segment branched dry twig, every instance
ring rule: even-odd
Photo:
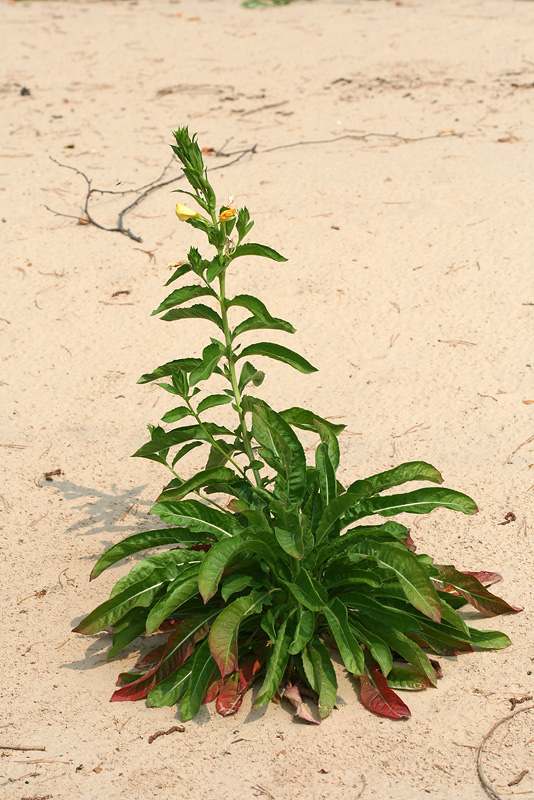
[[[534,709],[534,705],[515,710],[498,721],[492,727],[484,737],[478,749],[477,756],[477,770],[480,781],[484,789],[493,800],[503,800],[502,796],[494,789],[487,779],[483,771],[482,762],[486,744],[493,734],[500,726],[520,713]]]
[[[53,209],[46,205],[44,207],[56,216],[77,220],[81,224],[89,224],[103,231],[120,233],[139,243],[143,242],[141,238],[124,225],[124,217],[135,208],[154,191],[158,189],[183,179],[183,174],[166,180],[162,180],[175,160],[174,156],[157,178],[145,185],[134,189],[124,190],[106,190],[93,187],[91,179],[83,172],[74,166],[61,163],[54,158],[50,156],[51,160],[62,168],[70,169],[85,180],[87,188],[86,194],[81,215],[66,214]],[[344,140],[365,140],[371,138],[381,138],[394,139],[405,143],[409,143],[460,135],[455,133],[439,134],[414,138],[393,134],[369,132],[364,134],[345,134],[330,139],[314,140],[307,140],[286,144],[279,145],[261,150],[257,150],[257,144],[241,150],[225,153],[224,149],[231,139],[227,140],[220,149],[213,151],[214,156],[233,159],[223,165],[212,167],[210,171],[226,168],[237,163],[246,155],[255,155],[269,153],[278,150],[308,145],[316,145],[332,143]],[[137,194],[136,198],[119,212],[115,226],[106,226],[98,222],[92,214],[89,207],[91,198],[95,195],[106,195],[124,196],[128,194]]]

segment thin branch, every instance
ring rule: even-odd
[[[153,192],[159,189],[172,184],[184,178],[182,174],[166,180],[162,180],[175,160],[174,156],[164,168],[159,177],[140,187],[120,191],[104,189],[93,187],[91,179],[83,172],[74,166],[61,163],[51,156],[51,160],[59,166],[71,170],[83,178],[86,183],[87,190],[81,215],[66,214],[53,209],[46,205],[44,207],[53,214],[60,217],[77,220],[81,224],[89,224],[103,231],[120,233],[141,244],[142,238],[126,228],[124,222],[125,216],[135,208]],[[259,150],[257,144],[243,149],[225,153],[224,148],[232,139],[227,140],[220,149],[213,151],[216,157],[233,159],[223,164],[211,168],[209,172],[226,168],[237,163],[247,155],[259,155],[285,149],[309,145],[318,145],[338,142],[344,140],[366,140],[370,138],[378,138],[393,139],[405,143],[410,143],[436,139],[446,138],[460,135],[454,133],[438,134],[420,137],[405,137],[396,133],[392,134],[373,132],[362,134],[345,134],[330,139],[306,140],[285,144]],[[96,194],[105,195],[124,196],[130,194],[137,194],[136,198],[119,212],[115,226],[106,226],[97,221],[92,214],[89,207],[91,198]]]
[[[477,758],[477,770],[480,781],[487,794],[495,800],[503,800],[502,795],[499,794],[488,781],[483,771],[482,762],[486,744],[493,734],[500,726],[520,713],[534,709],[534,706],[529,706],[519,709],[517,709],[496,722],[484,737],[478,749]]]

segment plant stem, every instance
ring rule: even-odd
[[[252,464],[254,459],[250,438],[241,404],[241,394],[238,383],[235,362],[235,356],[232,344],[232,339],[228,319],[228,314],[226,304],[225,282],[226,276],[226,267],[219,277],[219,300],[227,353],[228,365],[231,385],[234,396],[237,411],[240,421],[243,442],[246,454],[249,459],[249,463]],[[259,470],[254,466],[252,469],[257,486],[261,487],[263,483]]]
[[[185,402],[207,437],[210,443],[235,467],[244,478],[247,478],[243,470],[240,466],[218,443],[211,434],[209,434],[195,409],[192,406],[189,399],[184,398]]]

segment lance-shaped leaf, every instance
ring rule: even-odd
[[[299,603],[310,610],[316,612],[323,611],[327,599],[327,595],[324,589],[319,582],[314,579],[304,568],[301,568],[298,574],[294,577],[293,581],[285,581],[281,579]]]
[[[344,494],[334,498],[325,509],[319,523],[316,533],[316,540],[318,544],[325,538],[335,523],[347,514],[349,510],[359,505],[362,492],[366,492],[367,488],[363,484],[358,492]]]
[[[360,676],[361,688],[361,696],[362,702],[366,708],[379,715],[393,719],[403,719],[411,717],[411,712],[407,706],[388,685],[388,683],[377,667],[372,672],[372,678],[365,674]]]
[[[205,539],[182,528],[164,528],[139,533],[131,536],[111,547],[99,558],[92,570],[90,580],[94,579],[110,566],[119,561],[135,553],[151,548],[171,544],[195,544]]]
[[[434,669],[428,658],[421,647],[404,634],[392,628],[389,628],[375,621],[368,620],[364,617],[363,622],[368,627],[372,626],[377,635],[384,641],[407,662],[412,665],[419,674],[426,676],[432,685],[436,686],[436,677]]]
[[[365,644],[374,659],[378,663],[383,675],[388,676],[392,668],[393,663],[393,659],[391,651],[388,645],[373,631],[363,625],[360,619],[353,614],[349,615],[349,624],[353,632],[359,641]]]
[[[178,501],[170,501],[166,500],[156,504],[151,508],[149,513],[157,516],[164,521],[174,526],[184,526],[191,532],[204,534],[208,537],[217,539],[217,540],[237,535],[244,530],[243,526],[231,515],[196,500]]]
[[[204,697],[203,696],[202,704],[207,704],[216,700],[218,697],[223,687],[224,683],[224,678],[220,677],[217,677],[217,673],[215,673],[215,678],[213,679],[211,684],[208,688]]]
[[[190,300],[203,296],[208,296],[217,297],[216,293],[210,287],[197,285],[187,285],[180,288],[172,292],[165,299],[151,314],[154,315],[180,305]]]
[[[193,660],[190,656],[188,660],[160,682],[150,691],[147,697],[147,707],[158,707],[171,706],[178,702],[186,691],[188,687],[192,671]]]
[[[224,350],[224,346],[219,342],[214,341],[203,350],[201,363],[192,371],[189,380],[190,386],[194,386],[201,381],[208,379],[216,369],[219,362],[222,357]]]
[[[467,575],[471,575],[477,579],[485,588],[496,583],[502,581],[502,577],[499,573],[486,571],[475,571],[461,570],[461,572]]]
[[[241,706],[244,695],[254,681],[265,660],[265,653],[259,658],[255,656],[245,662],[239,671],[227,677],[219,694],[216,705],[217,711],[221,716],[229,716],[235,714]]]
[[[165,413],[162,418],[162,421],[166,423],[172,423],[177,422],[183,419],[188,416],[192,416],[192,413],[189,408],[182,406],[173,409]]]
[[[85,634],[96,633],[108,627],[113,625],[134,607],[148,607],[153,601],[169,580],[169,573],[164,569],[154,569],[144,580],[134,584],[119,594],[101,604],[88,615],[74,628],[74,632]]]
[[[428,481],[440,484],[444,481],[438,470],[428,463],[420,461],[403,463],[392,469],[371,476],[365,479],[373,486],[373,494],[381,492],[409,481]],[[351,492],[351,486],[346,491]]]
[[[298,438],[287,422],[278,414],[266,406],[259,404],[253,406],[252,418],[253,417],[252,433],[256,441],[275,455],[277,461],[272,464],[281,477],[274,482],[279,492],[289,504],[299,505],[303,497],[306,485],[306,462],[304,450]]]
[[[147,373],[141,376],[137,382],[138,384],[142,384],[170,376],[175,372],[180,371],[190,372],[196,368],[201,362],[201,358],[185,358],[183,359],[179,359],[168,362],[158,367],[150,373]]]
[[[276,692],[282,680],[289,658],[288,648],[291,640],[291,638],[286,632],[288,620],[286,618],[282,623],[280,627],[275,641],[269,653],[265,678],[254,703],[254,707],[260,707],[267,704],[272,698]]]
[[[231,402],[232,398],[228,395],[224,394],[214,394],[206,397],[198,404],[197,408],[197,412],[199,415],[205,411],[214,407],[227,404]]]
[[[113,643],[106,658],[111,659],[143,633],[145,629],[146,612],[136,607],[129,612],[121,619],[116,624],[113,636]]]
[[[440,506],[470,515],[477,513],[478,509],[474,501],[465,494],[437,486],[436,488],[424,488],[404,494],[384,496],[375,496],[362,500],[354,512],[349,515],[351,521],[375,514],[383,516],[393,516],[400,513],[406,513],[427,514]]]
[[[419,562],[416,556],[401,545],[377,542],[364,539],[359,543],[354,545],[348,558],[353,559],[352,553],[369,556],[375,560],[379,566],[390,570],[395,574],[406,597],[411,604],[431,619],[439,622],[441,618],[441,601],[425,569]]]
[[[285,321],[272,316],[262,301],[251,295],[245,294],[241,294],[236,296],[227,303],[227,307],[238,306],[245,308],[253,314],[253,317],[239,324],[232,333],[236,336],[247,330],[266,328],[271,328],[283,330],[294,334],[295,330],[291,324]]]
[[[321,442],[316,450],[315,457],[320,493],[320,497],[324,507],[327,507],[332,500],[337,496],[337,484],[335,470],[329,456],[327,446]]]
[[[231,254],[231,261],[239,257],[251,255],[254,256],[262,256],[278,262],[284,262],[288,260],[272,248],[258,243],[247,243],[242,245],[238,245]]]
[[[171,321],[194,318],[205,319],[215,324],[219,329],[223,330],[223,324],[220,315],[213,309],[203,304],[195,304],[189,307],[172,309],[164,314],[161,319],[165,321]]]
[[[274,564],[276,560],[274,554],[270,548],[267,539],[258,534],[247,536],[235,537],[223,540],[214,545],[206,555],[199,573],[199,590],[206,604],[217,591],[220,580],[225,570],[236,557],[245,552],[252,552],[256,553],[266,560]]]
[[[420,675],[412,669],[397,667],[393,667],[387,676],[387,683],[391,689],[414,691],[419,691],[425,689],[430,685],[428,679]]]
[[[160,663],[154,667],[145,675],[116,691],[111,699],[113,702],[143,699],[159,684],[173,673],[188,660],[195,648],[196,643],[204,638],[209,630],[209,622],[218,612],[211,611],[178,624],[175,631],[169,636],[165,650]]]
[[[206,640],[195,652],[189,684],[187,690],[180,703],[180,712],[184,722],[192,718],[198,713],[204,697],[217,669],[216,663],[211,655],[208,643]]]
[[[292,350],[274,343],[264,342],[252,344],[241,350],[238,356],[239,359],[255,355],[261,355],[287,364],[299,371],[306,374],[316,372],[317,368],[313,367],[305,358]]]
[[[198,578],[199,566],[193,566],[183,570],[178,577],[169,583],[167,589],[166,593],[152,608],[147,618],[146,625],[146,631],[150,634],[157,630],[163,621],[172,613],[198,593]]]
[[[297,621],[294,636],[289,648],[289,654],[295,655],[301,652],[314,635],[315,619],[314,615],[310,610],[300,607],[297,613]]]
[[[470,574],[466,574],[458,571],[451,565],[446,566],[438,566],[441,583],[446,587],[451,587],[455,590],[480,612],[486,616],[495,616],[506,613],[516,613],[522,610],[520,607],[512,606],[502,599],[488,591],[477,578]]]
[[[364,667],[364,659],[362,650],[352,633],[348,621],[348,613],[347,609],[339,599],[335,598],[324,609],[324,614],[345,666],[348,671],[356,675],[363,675]]]
[[[280,414],[286,422],[295,427],[305,430],[316,431],[317,429],[316,423],[318,422],[330,429],[335,435],[339,435],[346,427],[345,425],[333,423],[310,411],[299,407],[293,407],[280,412]]]
[[[237,670],[238,664],[238,635],[240,625],[245,618],[262,610],[263,604],[271,592],[257,592],[253,591],[249,595],[238,598],[228,605],[221,611],[211,627],[209,638],[210,651],[218,666],[223,677]]]
[[[165,282],[164,286],[168,286],[180,278],[192,271],[193,271],[191,264],[187,263],[179,264],[172,274],[170,278]]]
[[[316,636],[307,646],[303,654],[303,662],[305,666],[306,675],[314,691],[319,695],[318,706],[321,719],[329,716],[336,704],[338,686],[334,668],[328,650],[320,639]]]
[[[198,472],[190,479],[182,483],[178,486],[165,489],[158,498],[158,506],[163,501],[168,501],[179,500],[188,494],[201,488],[215,484],[224,483],[232,480],[236,477],[236,473],[232,470],[226,467],[219,467],[203,470]]]
[[[508,636],[499,631],[479,630],[473,628],[469,628],[472,644],[481,649],[503,649],[511,645],[511,642]]]
[[[162,552],[144,558],[133,566],[129,573],[120,578],[112,589],[110,595],[111,600],[131,586],[149,577],[154,570],[166,570],[167,581],[171,581],[176,577],[184,565],[197,564],[204,558],[204,552],[193,552],[188,549],[176,548]]]
[[[167,450],[171,447],[192,440],[210,441],[210,437],[217,435],[233,435],[231,431],[224,427],[211,423],[203,423],[203,426],[197,424],[185,426],[166,432],[159,433],[133,454],[133,457],[150,457],[152,454]]]

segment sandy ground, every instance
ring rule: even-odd
[[[534,3],[520,0],[424,0],[336,2],[321,0],[248,11],[230,0],[141,0],[137,2],[19,2],[2,4],[0,194],[2,245],[1,493],[2,653],[0,744],[47,747],[45,752],[0,750],[0,782],[5,800],[28,798],[246,800],[250,798],[352,800],[482,799],[485,795],[476,774],[476,749],[491,726],[510,711],[510,699],[533,694],[532,608],[534,451],[532,200],[534,193]],[[168,163],[171,130],[187,123],[204,145],[231,153],[257,144],[256,153],[212,174],[222,200],[230,193],[256,218],[255,239],[276,247],[290,259],[285,265],[255,259],[231,274],[231,288],[260,294],[275,315],[291,319],[299,330],[291,343],[321,369],[308,377],[270,365],[263,396],[278,409],[299,403],[344,420],[342,479],[348,482],[407,460],[426,459],[443,470],[447,485],[475,496],[481,513],[466,519],[445,511],[417,519],[414,534],[420,546],[444,563],[503,573],[498,590],[524,613],[475,624],[503,629],[514,641],[509,650],[443,659],[445,675],[438,689],[407,697],[414,716],[400,724],[367,713],[348,680],[340,678],[340,708],[318,728],[295,722],[284,707],[250,710],[250,698],[235,718],[221,719],[209,706],[181,732],[148,743],[149,734],[177,723],[176,709],[148,710],[143,703],[108,704],[116,675],[136,653],[106,664],[109,637],[71,636],[70,627],[104,598],[125,564],[88,585],[90,567],[104,548],[147,525],[145,514],[165,480],[162,467],[129,457],[173,401],[155,387],[135,385],[140,374],[173,357],[198,353],[206,334],[201,322],[170,328],[148,315],[163,296],[167,264],[181,258],[191,242],[190,228],[176,222],[172,186],[155,191],[124,219],[141,242],[77,222],[87,189],[83,177],[53,162],[84,171],[97,188],[120,191],[148,185]],[[529,711],[500,727],[484,761],[487,777],[503,796],[534,795],[534,727]],[[114,227],[118,211],[137,196],[93,196],[92,212],[100,225]],[[221,167],[230,159],[211,155],[208,165]],[[528,768],[521,784],[507,784]],[[45,472],[62,471],[47,482]]]

